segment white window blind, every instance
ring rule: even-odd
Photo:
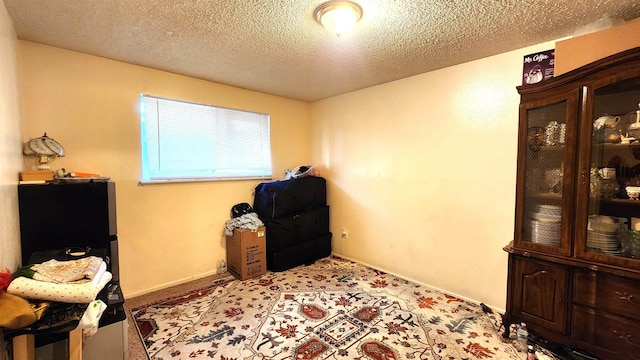
[[[270,115],[187,102],[141,94],[141,126],[142,182],[190,181],[223,179],[268,178],[272,177],[270,143]]]

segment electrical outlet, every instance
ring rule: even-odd
[[[346,229],[342,229],[341,236],[343,239],[347,239],[348,237],[348,230]]]

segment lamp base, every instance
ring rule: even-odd
[[[49,170],[50,168],[48,163],[49,161],[49,159],[47,155],[40,155],[39,162],[39,166],[38,164],[37,169],[42,170]]]

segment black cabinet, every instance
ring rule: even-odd
[[[113,273],[113,282],[118,284],[118,259],[115,182],[94,182],[85,183],[33,184],[18,185],[22,258],[23,265],[28,264],[35,253],[46,252],[55,258],[55,253],[60,252],[89,249],[90,253],[100,256],[106,254],[109,271]]]
[[[267,234],[266,239],[266,253],[267,269],[274,271],[283,271],[300,265],[313,263],[318,259],[329,256],[331,252],[331,241],[332,235],[329,229],[329,208],[327,201],[326,180],[321,177],[310,176],[306,177],[258,184],[255,190],[254,203],[253,208],[265,225]]]
[[[114,182],[95,182],[90,180],[86,182],[75,183],[22,184],[18,186],[20,227],[22,252],[22,264],[39,263],[52,259],[63,260],[72,260],[82,256],[92,255],[104,258],[108,269],[112,274],[111,282],[96,297],[108,305],[100,320],[100,328],[107,327],[122,330],[126,314],[123,306],[124,298],[119,285],[118,240],[116,214],[116,187]],[[40,348],[55,343],[61,343],[67,333],[47,333],[37,334],[35,339],[36,347]],[[101,353],[95,358],[123,358],[119,353],[107,354]],[[100,338],[102,333],[109,334],[101,330],[93,338]],[[46,353],[50,348],[43,348],[42,353]]]

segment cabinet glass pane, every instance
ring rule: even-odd
[[[640,194],[640,143],[636,140],[640,138],[640,78],[633,78],[603,87],[595,90],[592,134],[589,205],[587,227],[586,252],[600,253],[610,256],[640,258]]]
[[[561,224],[563,181],[565,150],[566,112],[567,105],[565,101],[554,104],[527,110],[528,145],[526,155],[524,214],[522,241],[557,247],[561,246]]]

